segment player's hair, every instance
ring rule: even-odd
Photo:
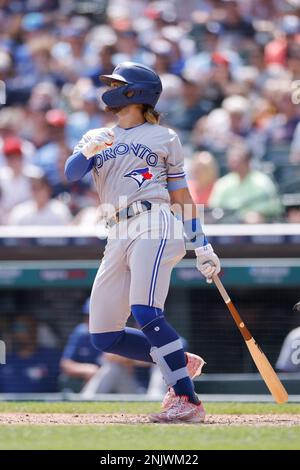
[[[153,108],[152,106],[148,105],[143,105],[143,115],[147,122],[151,124],[159,124],[160,118],[160,113]]]

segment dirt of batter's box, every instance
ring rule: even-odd
[[[39,425],[89,425],[118,424],[146,424],[150,423],[148,415],[140,414],[96,414],[48,413],[0,413],[0,425],[24,425],[28,424]],[[300,426],[300,414],[266,414],[262,415],[248,414],[239,415],[219,414],[217,415],[207,415],[205,422],[202,426],[222,426],[226,425],[239,426]]]

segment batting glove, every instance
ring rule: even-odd
[[[81,148],[81,153],[88,159],[92,158],[94,156],[98,153],[105,149],[106,147],[111,146],[114,140],[114,134],[112,130],[108,128],[103,128],[94,138],[84,145],[82,149]]]
[[[195,253],[197,257],[197,268],[202,274],[207,279],[211,279],[215,275],[219,273],[221,268],[220,261],[218,257],[215,253],[210,243],[201,247],[195,248]]]

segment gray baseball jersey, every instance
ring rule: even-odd
[[[112,204],[116,210],[129,205],[133,202],[143,200],[148,200],[152,202],[169,202],[169,194],[167,188],[167,178],[184,176],[183,163],[183,151],[178,136],[173,130],[157,125],[147,123],[128,129],[124,129],[117,126],[112,128],[115,135],[114,144],[93,157],[93,177],[101,204]],[[79,144],[75,147],[74,152],[78,151],[90,140],[97,135],[100,129],[93,129],[84,135]]]
[[[184,176],[182,147],[175,132],[162,126],[145,123],[134,128],[124,129],[117,126],[113,128],[115,138],[112,146],[93,156],[93,177],[100,199],[100,203],[114,205],[114,211],[139,201],[145,200],[155,203],[150,213],[145,212],[127,220],[123,220],[109,230],[107,244],[104,255],[93,285],[90,304],[90,333],[97,333],[119,331],[123,329],[130,314],[130,306],[136,304],[153,306],[163,310],[169,287],[171,272],[174,266],[185,254],[182,223],[174,217],[169,208],[169,195],[167,187],[167,178],[175,178]],[[85,143],[97,135],[99,128],[88,132],[74,150],[79,151]],[[175,231],[181,235],[176,237],[171,235]],[[135,235],[128,238],[128,230]]]

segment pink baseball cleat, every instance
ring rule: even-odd
[[[172,404],[168,408],[161,412],[156,414],[152,414],[149,418],[151,422],[158,423],[203,423],[205,419],[205,411],[203,406],[201,402],[199,404],[195,404],[188,401],[188,397],[184,396],[174,396],[176,397],[172,400]]]
[[[190,378],[193,379],[201,374],[202,369],[205,364],[206,364],[203,358],[197,355],[188,352],[186,353],[187,361],[187,368]],[[176,397],[175,393],[173,389],[174,388],[169,388],[164,398],[162,403],[162,407],[163,409],[167,409],[172,403]]]

